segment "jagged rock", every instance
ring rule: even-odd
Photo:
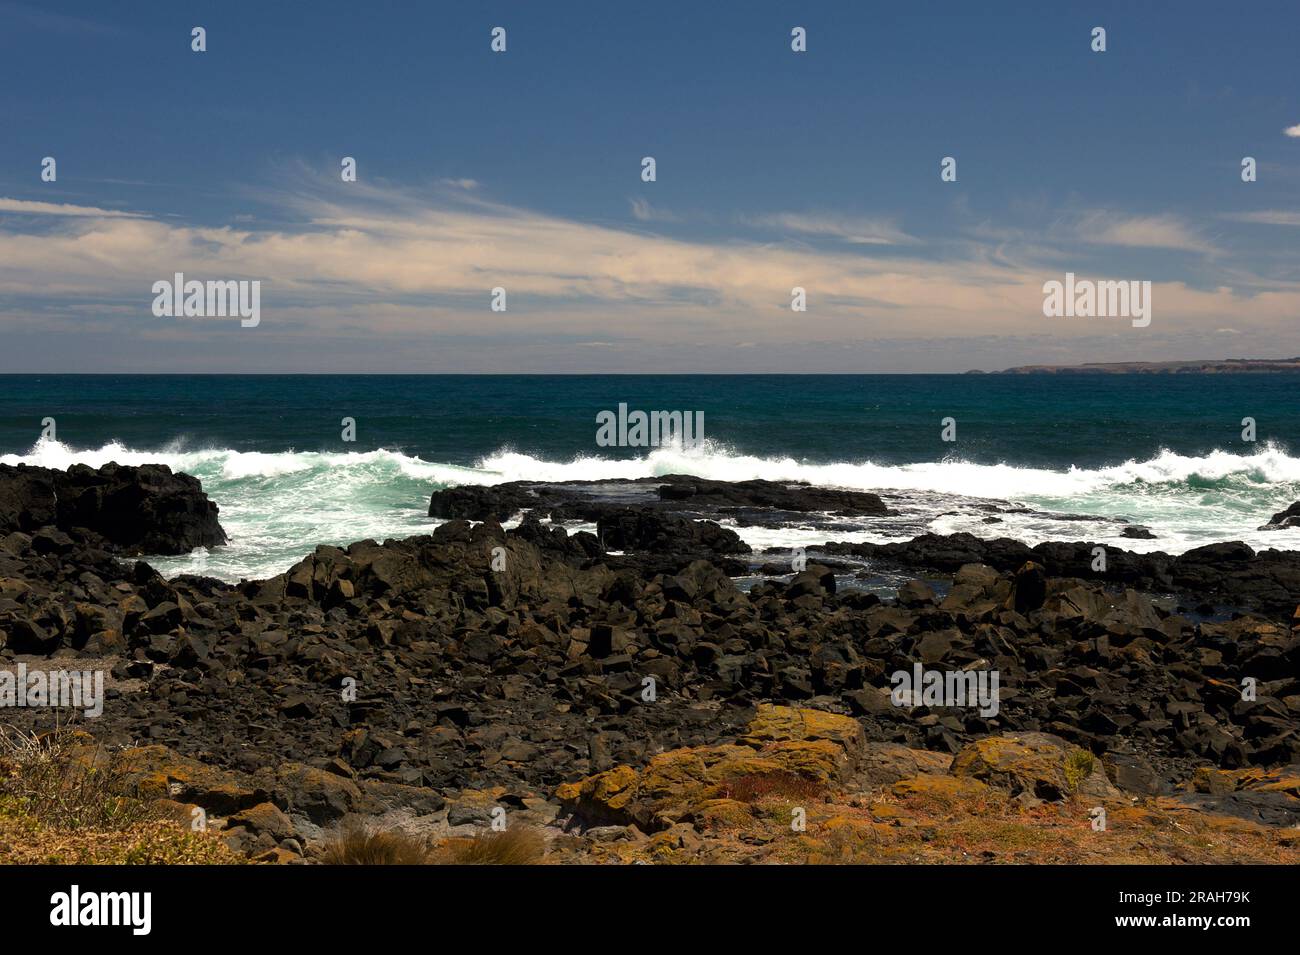
[[[717,481],[679,475],[671,475],[656,479],[659,497],[666,501],[688,501],[695,507],[707,505],[722,508],[769,508],[782,511],[802,512],[815,511],[846,515],[881,515],[891,513],[879,496],[874,493],[820,488],[803,483],[783,483],[761,480],[735,482]]]
[[[1257,529],[1261,530],[1273,530],[1300,526],[1300,501],[1297,501],[1284,510],[1273,514],[1269,521]]]
[[[934,589],[924,581],[918,580],[911,580],[902,585],[897,592],[898,600],[901,606],[912,608],[928,606],[934,603],[936,596]]]
[[[217,505],[208,499],[197,479],[182,473],[174,473],[165,465],[122,466],[111,463],[97,469],[77,464],[65,471],[18,465],[0,465],[0,532],[31,531],[50,525],[64,531],[83,529],[93,532],[123,553],[177,554],[225,543],[227,538],[219,523]],[[37,549],[43,552],[66,552],[71,540],[57,541],[46,533]]]
[[[632,550],[663,554],[748,554],[750,549],[735,532],[710,521],[696,521],[644,511],[621,510],[602,515],[597,526],[597,535],[604,548],[612,550]]]
[[[428,509],[428,516],[441,519],[478,521],[491,520],[499,522],[507,521],[522,510],[536,506],[540,502],[537,496],[516,483],[492,487],[468,485],[443,489],[433,492]]]
[[[125,565],[88,534],[47,525],[0,536],[0,646],[8,653],[121,654],[109,663],[116,683],[94,730],[111,741],[151,740],[170,748],[162,790],[213,812],[238,813],[270,801],[310,842],[315,828],[379,804],[436,811],[471,790],[523,794],[600,777],[609,793],[576,791],[572,805],[670,833],[679,824],[737,823],[747,811],[736,793],[752,781],[792,778],[815,787],[874,777],[938,796],[941,790],[1031,801],[1067,791],[1073,750],[1098,753],[1078,791],[1092,793],[1102,771],[1122,790],[1163,798],[1197,766],[1262,768],[1300,760],[1300,631],[1294,629],[1296,555],[1229,544],[1170,558],[1107,550],[1108,571],[1095,574],[1089,544],[1023,545],[947,538],[869,546],[872,565],[923,557],[958,563],[890,596],[857,590],[849,562],[823,551],[794,577],[736,585],[753,567],[712,551],[716,526],[685,515],[717,512],[718,493],[658,493],[662,480],[635,485],[644,505],[553,497],[510,533],[491,520],[451,519],[426,536],[318,549],[281,576],[233,585],[189,575],[165,581],[146,564]],[[890,699],[890,674],[918,663],[939,670],[1000,671],[1000,710],[992,717],[968,706],[896,707]],[[1176,580],[1210,593],[1250,594],[1286,610],[1214,615],[1175,609]],[[566,519],[581,510],[610,527],[631,526],[624,555],[608,555],[595,538],[540,521],[548,507]],[[959,753],[989,785],[948,772],[949,753]],[[1254,789],[1223,792],[1264,819]],[[1257,699],[1243,701],[1240,684],[1247,675],[1259,681]],[[1024,739],[1045,731],[1058,739],[1046,749]],[[280,779],[274,767],[293,765],[297,780]],[[1020,739],[1005,771],[997,756]],[[772,730],[804,710],[797,729]],[[871,756],[880,745],[901,747],[893,756]],[[213,778],[182,760],[201,757]],[[635,548],[662,545],[676,553],[646,553]]]

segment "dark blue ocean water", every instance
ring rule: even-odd
[[[548,461],[595,452],[595,415],[622,402],[644,410],[703,410],[706,436],[738,454],[791,457],[815,463],[871,460],[888,465],[934,461],[956,451],[965,461],[1047,467],[1094,467],[1153,456],[1162,449],[1198,456],[1218,448],[1242,450],[1241,418],[1255,417],[1259,439],[1290,447],[1300,436],[1300,374],[1210,376],[881,376],[0,376],[0,453],[21,454],[32,448],[44,417],[55,417],[60,441],[77,448],[97,448],[111,441],[142,450],[175,446],[269,452],[386,447],[428,460],[468,465],[504,447]],[[339,420],[356,417],[359,437],[354,447],[341,442]],[[941,418],[957,419],[957,445],[940,442]]]

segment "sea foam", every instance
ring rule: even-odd
[[[1300,461],[1277,445],[1262,445],[1243,455],[1220,449],[1199,457],[1163,450],[1148,459],[1092,469],[1027,467],[973,462],[951,455],[943,460],[899,465],[869,461],[817,462],[742,454],[712,439],[690,448],[671,446],[628,457],[577,455],[567,460],[544,460],[513,449],[501,449],[467,466],[426,460],[397,450],[271,452],[189,447],[183,438],[153,450],[128,448],[115,441],[94,449],[77,449],[43,438],[26,454],[0,456],[1,463],[63,468],[79,463],[88,465],[161,463],[198,477],[218,507],[232,543],[207,555],[153,560],[164,573],[201,572],[228,579],[268,576],[284,570],[318,544],[429,533],[437,524],[426,516],[429,495],[434,489],[462,484],[497,484],[514,480],[564,481],[643,478],[678,473],[725,481],[763,479],[883,492],[904,518],[831,533],[838,540],[886,540],[924,531],[1015,537],[1031,544],[1047,539],[1092,540],[1132,549],[1177,552],[1216,540],[1243,539],[1255,546],[1300,547],[1300,531],[1257,532],[1271,513],[1300,498]],[[753,546],[803,546],[827,540],[828,531],[809,528],[735,528]],[[1015,502],[1027,510],[1001,510],[991,522],[987,512],[959,505],[972,497]],[[1154,541],[1121,537],[1125,522],[1147,525],[1158,535]],[[1064,520],[1079,513],[1097,516],[1094,522]]]

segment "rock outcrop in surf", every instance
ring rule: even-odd
[[[96,469],[77,464],[65,471],[22,465],[0,465],[0,533],[28,532],[49,526],[66,532],[80,529],[98,535],[111,549],[124,554],[182,554],[195,548],[222,545],[228,539],[218,520],[218,506],[207,498],[198,479],[183,473],[174,473],[166,465],[123,466],[111,463]]]

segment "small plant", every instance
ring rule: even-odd
[[[455,865],[531,865],[540,863],[544,855],[546,845],[544,836],[538,830],[525,826],[513,826],[503,831],[480,833],[472,839],[450,841],[434,860],[438,864]]]
[[[100,745],[88,743],[84,735],[63,726],[45,734],[29,733],[9,727],[0,728],[0,797],[11,810],[33,817],[44,827],[61,830],[93,829],[116,830],[155,818],[157,813],[150,804],[130,795],[124,772],[118,761]]]
[[[1084,781],[1093,773],[1095,766],[1095,758],[1092,753],[1082,749],[1074,749],[1067,757],[1064,764],[1064,770],[1067,783],[1070,792],[1076,792]]]
[[[327,865],[420,865],[429,863],[430,848],[426,839],[416,837],[399,830],[372,830],[359,823],[352,822],[344,825],[336,836],[326,843],[320,861]]]

